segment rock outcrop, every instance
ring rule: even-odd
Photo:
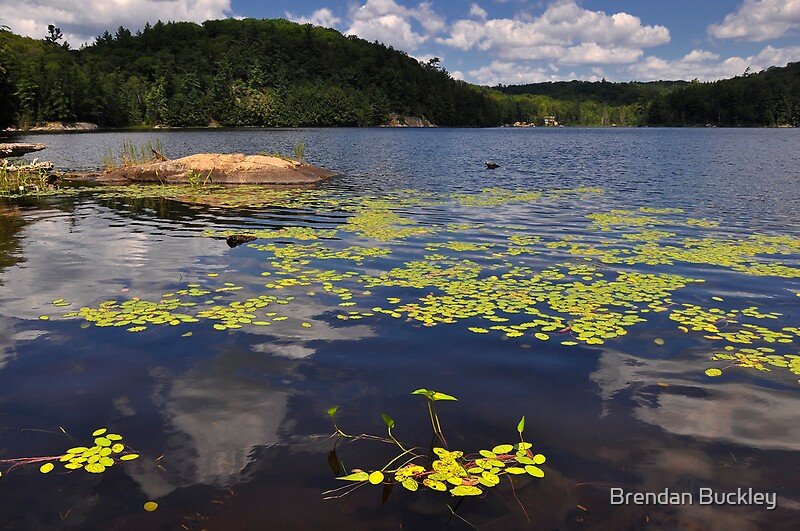
[[[227,154],[198,154],[172,160],[151,162],[119,169],[99,176],[97,182],[113,183],[142,182],[217,184],[312,184],[334,177],[336,173],[319,167],[281,158],[261,155]]]
[[[422,128],[436,127],[436,125],[432,123],[424,117],[406,116],[402,116],[395,113],[391,113],[388,121],[381,126],[384,127],[399,127]]]
[[[98,125],[93,123],[85,122],[45,122],[47,123],[21,128],[8,128],[7,131],[12,131],[16,132],[23,131],[50,132],[69,131],[90,131],[98,129]]]

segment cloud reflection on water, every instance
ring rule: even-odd
[[[163,464],[167,471],[165,475],[152,468],[132,468],[131,474],[151,498],[162,496],[177,488],[201,484],[220,486],[229,486],[244,480],[244,472],[253,460],[255,449],[297,441],[292,432],[293,422],[290,404],[292,397],[299,392],[302,363],[316,352],[315,342],[355,340],[376,335],[371,327],[361,325],[336,328],[313,318],[327,308],[323,305],[307,304],[286,309],[285,315],[312,323],[312,328],[288,329],[281,322],[267,328],[272,335],[268,341],[258,342],[258,337],[250,333],[251,346],[227,347],[212,359],[201,362],[175,378],[166,372],[155,371],[153,375],[158,381],[154,399],[168,424],[170,434]]]
[[[800,450],[800,426],[796,422],[800,399],[796,392],[758,386],[751,383],[724,382],[713,380],[698,372],[695,365],[687,366],[686,361],[671,359],[652,359],[606,348],[599,361],[598,367],[589,377],[598,385],[605,412],[618,393],[629,390],[634,404],[633,414],[635,418],[675,434],[713,440],[720,440],[747,447],[778,450]]]

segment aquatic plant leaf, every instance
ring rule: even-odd
[[[412,464],[409,464],[402,467],[396,471],[395,476],[395,481],[402,481],[407,478],[421,474],[425,472],[425,468],[421,466]]]
[[[155,511],[158,507],[158,503],[157,503],[153,501],[149,501],[143,504],[144,511],[151,512]]]
[[[418,482],[411,478],[407,478],[401,482],[401,485],[408,490],[412,492],[416,492],[418,489]]]
[[[710,368],[705,371],[706,375],[710,377],[717,377],[721,375],[722,375],[722,371],[720,369],[716,368]]]
[[[464,455],[462,451],[449,451],[443,448],[439,447],[434,447],[433,452],[443,461],[453,462]]]
[[[518,475],[527,473],[525,469],[520,467],[506,467],[505,471],[511,474]]]
[[[430,397],[431,400],[436,401],[442,400],[445,401],[457,401],[458,399],[454,396],[439,392],[433,392],[431,396]]]
[[[393,419],[389,416],[385,414],[382,414],[382,418],[384,422],[388,429],[392,429],[393,428],[395,424]]]
[[[342,477],[337,477],[338,480],[351,481],[359,482],[364,481],[368,481],[370,476],[368,472],[362,471],[358,471]]]
[[[105,434],[107,432],[107,428],[100,428],[96,430],[92,433],[93,438],[94,437],[98,437]]]
[[[87,472],[98,474],[104,472],[106,467],[98,462],[91,463],[87,463],[84,467]]]
[[[503,444],[495,446],[491,451],[498,455],[506,454],[510,453],[513,449],[513,445],[509,444]]]
[[[525,416],[522,416],[522,417],[517,426],[517,430],[520,435],[523,433],[525,426]]]
[[[128,461],[136,459],[139,457],[139,454],[132,453],[130,454],[126,454],[118,458],[122,461]]]
[[[493,487],[499,484],[500,480],[498,476],[490,471],[484,471],[478,481],[483,485],[489,487]]]
[[[546,459],[546,457],[542,454],[537,454],[533,456],[533,464],[538,465],[545,463]]]
[[[475,486],[467,485],[461,485],[450,489],[450,493],[454,496],[474,496],[482,494],[483,492],[481,489]],[[443,489],[434,489],[437,490],[445,490]]]
[[[384,480],[384,474],[380,471],[375,471],[371,473],[370,473],[368,477],[368,480],[371,484],[376,485],[382,483]]]
[[[326,413],[329,416],[333,419],[335,416],[339,408],[339,406],[336,406],[329,408]]]
[[[539,467],[532,465],[529,465],[525,466],[525,471],[530,475],[534,477],[540,478],[544,477],[545,474],[543,470],[542,471]]]
[[[423,481],[423,485],[433,490],[439,491],[443,491],[447,490],[446,484],[441,481],[428,478]]]
[[[74,447],[67,450],[68,455],[69,454],[80,454],[88,450],[89,450],[89,448],[84,446],[80,446],[78,447]]]
[[[54,469],[54,464],[49,462],[42,465],[41,465],[40,469],[39,469],[41,473],[46,474],[50,472]]]

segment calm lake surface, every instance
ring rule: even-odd
[[[159,139],[170,159],[198,152],[292,153],[303,142],[308,162],[342,172],[343,176],[310,190],[64,187],[59,193],[0,199],[0,396],[1,522],[8,529],[487,529],[799,529],[800,513],[800,130],[538,128],[470,130],[325,129],[126,132],[17,136],[16,140],[48,144],[37,156],[64,170],[98,170],[108,150]],[[420,486],[416,492],[367,484],[342,497],[328,500],[323,492],[352,484],[334,478],[354,469],[380,470],[401,451],[375,440],[338,441],[326,410],[337,405],[336,422],[345,433],[387,436],[382,413],[394,419],[393,436],[428,456],[433,436],[425,398],[410,394],[423,387],[459,398],[435,403],[449,447],[475,459],[478,451],[520,441],[516,425],[525,415],[524,439],[546,458],[543,478],[501,473],[500,484],[464,500]],[[40,474],[41,461],[19,462],[12,459],[63,455],[71,447],[91,445],[98,428],[122,435],[126,450],[141,456],[94,474],[55,460],[53,472]],[[611,488],[633,493],[691,493],[693,504],[611,505]],[[730,497],[728,504],[701,504],[701,492],[734,493],[749,489],[775,497],[775,508]],[[229,249],[226,235],[254,235],[252,243]],[[160,504],[153,513],[142,508],[149,500]],[[487,158],[501,167],[486,171]]]

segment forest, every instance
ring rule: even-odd
[[[123,27],[99,36],[89,45],[74,50],[54,25],[41,40],[18,36],[7,28],[0,29],[0,127],[24,128],[51,121],[95,123],[104,128],[168,126],[172,127],[239,126],[293,127],[304,126],[375,126],[385,124],[391,115],[421,117],[438,126],[480,127],[524,123],[543,126],[547,116],[564,125],[593,126],[773,126],[800,125],[800,62],[711,83],[689,82],[620,83],[575,81],[512,86],[482,87],[454,79],[436,58],[422,63],[402,51],[325,28],[283,20],[227,19],[199,23],[159,21],[135,33]]]

